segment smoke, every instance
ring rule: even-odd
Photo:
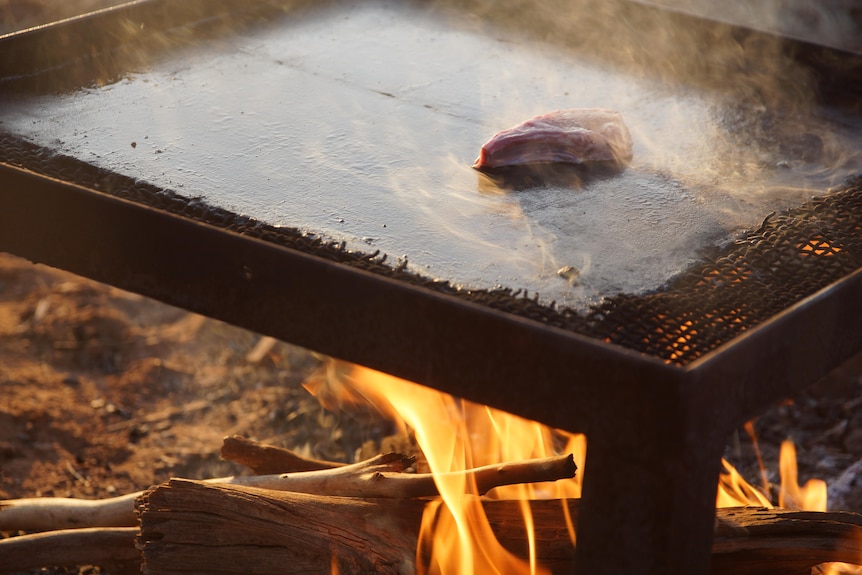
[[[776,37],[622,0],[438,0],[434,2],[316,2],[299,0],[275,3],[263,22],[214,19],[204,35],[154,33],[106,57],[106,71],[83,65],[88,78],[107,78],[105,86],[14,102],[4,109],[4,129],[51,148],[62,142],[64,153],[271,223],[305,229],[345,242],[350,249],[376,250],[409,263],[411,269],[469,287],[508,286],[573,306],[600,295],[657,288],[689,263],[698,250],[760,223],[767,214],[796,204],[846,176],[858,160],[862,130],[836,110],[824,117],[818,102],[818,78]],[[619,110],[634,139],[634,158],[625,170],[608,174],[555,167],[493,180],[469,168],[481,145],[495,132],[554,109],[602,107]],[[123,65],[123,81],[110,82],[111,61],[144,46],[157,53],[141,52],[139,73]],[[557,272],[569,268],[579,271],[577,283]],[[119,31],[135,37],[142,29],[130,26]]]
[[[813,95],[811,74],[785,52],[785,41],[780,37],[761,34],[735,26],[623,0],[539,0],[518,0],[502,3],[485,0],[453,3],[441,0],[439,7],[457,5],[457,11],[468,8],[473,16],[471,21],[505,41],[519,39],[542,42],[559,48],[559,57],[585,59],[637,76],[655,79],[669,87],[694,86],[723,93],[738,99],[769,106],[794,107],[807,105]]]

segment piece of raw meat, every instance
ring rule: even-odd
[[[587,162],[614,162],[622,166],[632,159],[632,140],[629,132],[622,120],[621,114],[612,110],[595,108],[559,110],[535,117],[509,129],[499,132],[484,144],[473,167],[480,169],[529,164],[561,162],[579,164]]]

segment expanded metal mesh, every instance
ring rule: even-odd
[[[813,200],[788,212],[769,217],[758,230],[731,245],[718,257],[694,266],[665,289],[655,293],[638,296],[619,295],[608,299],[589,314],[589,322],[594,336],[677,363],[687,363],[843,277],[862,267],[862,179],[841,190]]]
[[[293,229],[279,228],[208,205],[198,198],[187,198],[140,181],[102,170],[22,141],[16,137],[0,135],[0,162],[5,162],[203,222],[348,265],[384,275],[636,350],[678,364],[688,363],[850,273],[862,267],[862,178],[787,212],[768,217],[760,228],[730,245],[718,255],[694,265],[667,286],[650,294],[610,296],[585,314],[540,302],[538,296],[503,288],[491,290],[459,288],[446,281],[417,275],[406,268],[404,260],[391,266],[385,255],[347,250],[343,244]]]

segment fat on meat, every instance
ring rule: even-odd
[[[632,157],[632,139],[620,113],[609,109],[594,108],[558,110],[532,118],[511,128],[498,132],[484,144],[473,167],[479,169],[542,163],[567,163],[580,164],[590,162],[614,162],[620,165],[628,163]]]

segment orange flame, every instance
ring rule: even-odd
[[[862,566],[839,562],[832,562],[823,564],[812,570],[812,574],[821,575],[862,575]]]
[[[770,508],[774,507],[766,496],[748,483],[737,471],[730,463],[723,459],[722,462],[725,472],[719,477],[719,486],[716,503],[716,507],[732,507],[754,505]]]
[[[416,559],[417,574],[430,575],[445,573],[495,573],[536,574],[545,572],[537,563],[532,521],[528,500],[543,498],[580,498],[586,451],[586,437],[560,431],[489,407],[476,404],[373,370],[337,361],[328,361],[322,370],[303,385],[329,409],[348,405],[372,406],[396,423],[403,433],[412,432],[434,476],[441,498],[426,506],[421,527]],[[552,456],[572,452],[580,472],[576,478],[549,483],[496,487],[487,496],[521,501],[529,548],[528,561],[515,556],[499,544],[482,507],[475,481],[455,472],[491,464]],[[820,480],[810,480],[803,486],[798,485],[796,454],[792,441],[782,444],[780,460],[781,485],[778,495],[778,506],[804,510],[826,511],[826,483]],[[755,445],[763,484],[760,490],[747,482],[728,461],[722,460],[724,471],[720,476],[716,507],[756,505],[771,508],[770,487],[757,444],[753,424],[745,427]],[[823,567],[825,574],[862,573],[836,564]],[[576,539],[573,522],[564,503],[568,532],[573,545]],[[337,573],[337,565],[334,561],[332,573]]]
[[[827,511],[827,487],[824,481],[817,479],[811,479],[803,486],[798,485],[798,478],[796,452],[793,442],[787,439],[782,443],[779,460],[780,482],[777,507],[811,511]],[[758,490],[746,481],[728,461],[722,459],[725,472],[719,477],[719,486],[716,503],[716,507],[728,507],[753,505],[771,508],[774,507],[768,495],[770,490],[754,434],[753,427],[750,423],[745,426],[755,443],[755,449],[762,472],[763,491]]]
[[[520,573],[532,575],[545,572],[537,563],[532,521],[527,499],[580,497],[581,488],[580,473],[576,478],[551,483],[497,487],[486,496],[521,500],[529,547],[529,560],[525,561],[515,556],[499,544],[482,507],[475,484],[463,474],[451,473],[483,465],[572,453],[579,468],[583,469],[586,442],[583,436],[568,434],[504,412],[469,402],[369,369],[331,361],[325,368],[325,377],[316,377],[305,384],[307,389],[322,399],[325,405],[334,406],[340,402],[370,404],[393,419],[404,430],[411,429],[434,477],[442,499],[439,503],[426,506],[417,553],[417,572],[422,573],[424,565],[428,566],[427,574],[450,573]],[[567,528],[574,544],[575,529],[567,513]]]
[[[782,442],[780,461],[781,482],[778,500],[779,507],[816,511],[827,511],[827,487],[824,481],[817,479],[811,479],[803,486],[798,485],[796,451],[793,442],[789,440]]]
[[[827,511],[827,487],[824,481],[817,479],[809,479],[803,487],[798,484],[798,472],[795,446],[791,440],[785,440],[782,444],[779,457],[780,486],[778,494],[778,507],[811,511]],[[764,493],[747,483],[733,466],[724,459],[722,461],[725,471],[720,478],[716,507],[725,507],[754,505],[772,508],[773,506],[767,495],[770,490],[754,432],[753,424],[749,422],[745,427],[753,442],[762,474]],[[819,565],[811,571],[813,575],[862,575],[862,566],[855,564],[839,562],[831,562]],[[861,556],[853,561],[862,562]]]

